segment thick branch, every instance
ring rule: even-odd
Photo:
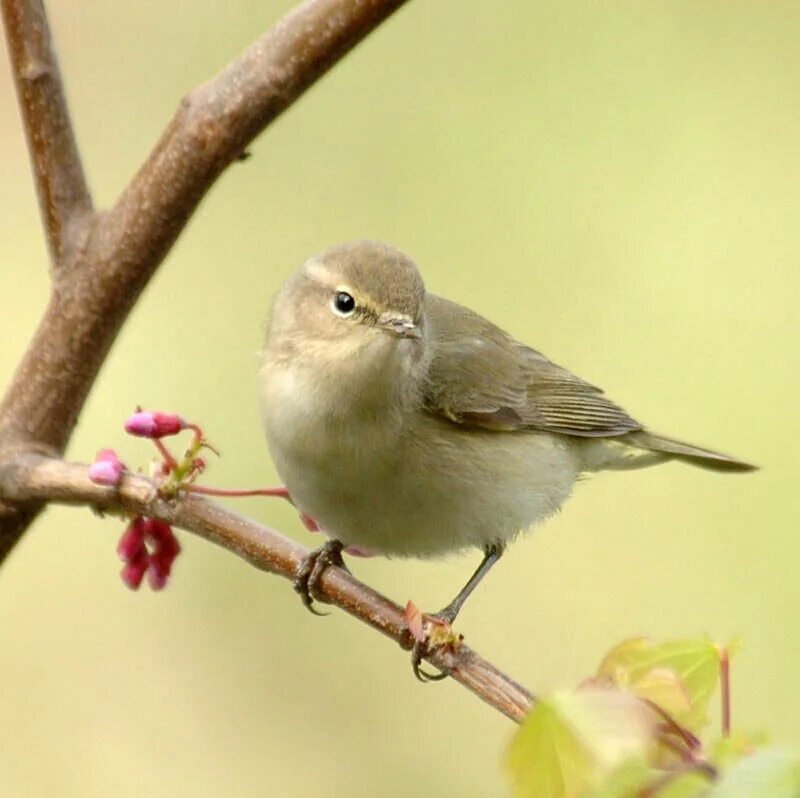
[[[126,476],[119,490],[96,485],[88,479],[87,467],[29,453],[0,466],[0,494],[19,502],[52,502],[90,506],[101,509],[121,509],[158,518],[195,533],[233,552],[258,568],[293,580],[308,550],[272,530],[222,507],[193,495],[186,495],[172,504],[159,499],[152,483],[142,477]],[[519,721],[531,707],[534,698],[529,692],[462,643],[456,650],[434,650],[427,659],[486,702],[513,720]],[[321,592],[327,600],[396,641],[405,649],[411,646],[402,609],[339,568],[327,568],[321,580]]]
[[[43,220],[54,266],[59,267],[65,250],[70,246],[69,226],[87,216],[92,210],[91,200],[84,176],[71,124],[58,65],[41,0],[2,0],[2,10],[12,66]]]
[[[105,213],[83,213],[70,228],[69,267],[56,271],[50,304],[0,406],[0,461],[21,447],[57,453],[63,452],[95,378],[132,306],[207,191],[223,170],[240,155],[251,140],[405,0],[308,0],[276,25],[212,80],[198,87],[185,98],[155,148],[113,208]],[[5,23],[48,234],[53,230],[54,241],[62,242],[64,216],[90,207],[70,127],[62,89],[40,0],[2,0]],[[0,562],[35,516],[35,504],[22,510],[0,500]]]
[[[402,4],[403,0],[309,0],[278,23],[216,77],[189,93],[148,159],[111,211],[87,219],[77,262],[64,279],[55,281],[53,298],[7,396],[0,407],[0,437],[22,439],[63,451],[94,379],[128,313],[200,201],[224,168],[238,157],[248,143],[371,30]],[[2,0],[12,23],[34,17],[36,24],[8,26],[8,37],[29,37],[23,41],[11,40],[15,49],[24,53],[33,48],[32,39],[49,40],[44,14],[35,15],[36,0]],[[60,129],[69,127],[64,104],[60,104],[61,128],[42,130],[45,143],[36,145],[38,102],[30,103],[23,97],[22,109],[32,133],[34,153],[57,151]],[[51,159],[43,157],[36,181],[50,181]],[[27,59],[13,62],[23,91],[31,84],[23,75]],[[46,73],[53,95],[63,98],[56,70]]]

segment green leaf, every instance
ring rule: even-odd
[[[537,703],[514,737],[509,753],[508,764],[516,798],[579,798],[592,789],[599,789],[611,773],[628,759],[643,758],[653,743],[655,730],[654,718],[649,709],[637,698],[617,689],[591,687],[571,692],[561,692]]]
[[[624,641],[608,653],[599,668],[598,675],[662,706],[680,723],[696,733],[708,722],[707,712],[710,699],[719,681],[720,647],[706,637],[654,643],[643,638]],[[678,679],[671,683],[663,671],[670,671]]]
[[[678,675],[669,668],[661,667],[655,667],[633,683],[631,692],[642,698],[648,699],[666,711],[678,721],[692,712],[693,706],[688,690]]]
[[[800,798],[800,755],[795,751],[784,749],[772,748],[762,750],[740,760],[725,775],[709,792],[707,798]]]

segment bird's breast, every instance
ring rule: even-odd
[[[262,371],[262,413],[269,446],[276,467],[298,506],[324,524],[333,514],[330,509],[351,506],[369,492],[376,483],[385,484],[388,476],[396,466],[402,429],[401,417],[389,404],[379,409],[351,404],[332,387],[328,388],[299,369],[288,366]]]

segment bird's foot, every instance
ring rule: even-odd
[[[422,659],[436,649],[441,648],[457,649],[464,637],[452,630],[452,623],[455,619],[456,613],[448,607],[438,613],[432,614],[422,613],[414,603],[410,601],[406,605],[405,612],[406,620],[410,634],[415,639],[411,651],[411,662],[414,675],[421,682],[439,681],[447,678],[448,673],[444,672],[430,673],[421,667]]]
[[[343,545],[340,541],[332,539],[313,551],[304,559],[300,569],[293,583],[294,590],[299,594],[305,607],[315,615],[328,615],[313,608],[314,600],[324,601],[317,589],[322,575],[328,566],[334,566],[339,567],[349,571],[341,556]]]

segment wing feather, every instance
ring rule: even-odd
[[[539,430],[583,437],[611,437],[642,429],[641,425],[605,396],[599,388],[581,379],[515,339],[482,317],[454,303],[433,295],[427,295],[425,311],[429,340],[433,350],[424,399],[426,408],[455,422],[495,430]]]

